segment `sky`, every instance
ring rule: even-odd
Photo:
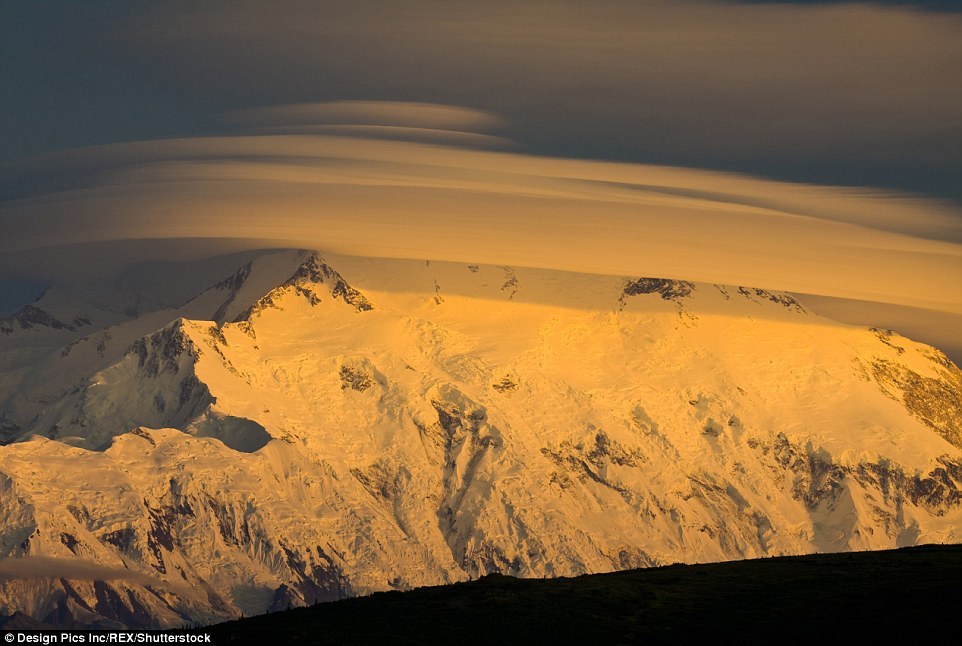
[[[467,106],[498,114],[507,121],[506,134],[533,152],[738,171],[796,181],[890,187],[962,199],[962,89],[957,76],[962,57],[962,13],[957,2],[885,3],[646,2],[498,1],[319,2],[242,0],[196,3],[143,1],[9,0],[0,4],[2,60],[2,157],[6,159],[66,147],[144,138],[206,134],[219,128],[222,111],[280,104],[343,100],[415,101]]]
[[[534,265],[740,283],[811,294],[827,309],[868,324],[873,314],[962,355],[962,337],[950,332],[962,319],[962,12],[956,2],[528,1],[186,2],[9,0],[0,4],[0,227],[0,307],[9,307],[71,272],[69,257],[99,244],[90,263],[122,262],[146,239],[230,240],[265,246],[308,240],[332,251]],[[208,253],[229,248],[210,242]]]

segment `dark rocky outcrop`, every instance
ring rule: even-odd
[[[75,331],[80,327],[90,325],[90,320],[84,317],[75,317],[69,321],[62,321],[44,310],[34,305],[27,305],[22,308],[10,318],[0,320],[0,334],[12,334],[15,329],[28,330],[42,328],[70,331]]]
[[[766,300],[782,306],[788,309],[803,313],[807,310],[794,298],[785,293],[774,293],[763,289],[743,287],[739,286],[737,291],[743,296],[753,301]]]
[[[236,318],[234,322],[246,321],[262,310],[274,307],[281,296],[292,291],[305,297],[313,307],[322,301],[322,297],[314,287],[321,284],[329,286],[329,293],[331,297],[352,306],[358,312],[373,310],[373,305],[361,292],[349,285],[341,275],[331,267],[316,253],[310,253],[307,258],[298,268],[290,278],[261,298]]]
[[[907,409],[919,420],[956,447],[962,448],[962,372],[947,359],[940,369],[940,378],[924,376],[903,365],[882,359],[877,359],[871,364],[872,374],[882,390],[897,400],[901,400]]]
[[[693,283],[687,281],[658,278],[640,278],[634,281],[629,281],[622,290],[622,298],[644,294],[657,294],[666,301],[679,301],[688,296],[694,291],[695,287]]]

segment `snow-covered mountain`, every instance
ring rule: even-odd
[[[0,608],[59,625],[166,626],[212,621],[381,590],[457,581],[496,571],[521,576],[557,576],[655,565],[825,551],[844,551],[962,540],[962,373],[941,352],[888,331],[846,326],[818,316],[784,293],[656,278],[622,278],[507,267],[357,258],[287,251],[259,254],[179,306],[168,296],[103,289],[99,306],[56,289],[0,326]]]

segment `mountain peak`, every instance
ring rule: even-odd
[[[327,264],[318,251],[302,251],[303,260],[290,277],[258,300],[236,318],[233,322],[248,321],[264,310],[278,307],[280,301],[286,296],[293,293],[305,298],[313,307],[323,301],[322,291],[317,288],[321,285],[327,286],[327,292],[331,298],[338,299],[351,306],[358,312],[373,310],[373,305],[362,293],[349,285],[339,273]]]
[[[528,577],[561,576],[662,564],[958,541],[962,518],[961,373],[939,352],[893,333],[844,325],[802,313],[789,295],[663,278],[622,278],[513,267],[339,257],[287,250],[258,256],[188,303],[91,331],[69,352],[42,339],[26,362],[20,350],[0,350],[0,435],[12,443],[0,446],[0,513],[8,559],[40,554],[72,559],[111,575],[102,581],[0,581],[0,613],[22,610],[42,621],[112,621],[135,626],[204,622],[383,590],[447,583],[497,573]],[[33,435],[51,438],[43,442],[15,442]]]

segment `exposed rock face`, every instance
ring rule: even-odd
[[[791,310],[795,310],[799,312],[804,312],[805,310],[801,304],[794,298],[788,294],[780,293],[773,293],[762,289],[754,288],[738,287],[738,292],[743,296],[749,299],[757,302],[762,300],[766,300],[777,304]]]
[[[938,366],[938,375],[934,377],[924,376],[905,366],[886,359],[878,359],[872,362],[873,376],[885,392],[902,401],[907,409],[921,421],[956,447],[962,448],[962,372],[942,354],[932,352],[929,358]],[[896,347],[897,352],[902,348]]]
[[[661,279],[630,280],[566,275],[515,268],[339,259],[329,264],[317,254],[285,253],[257,258],[185,304],[32,349],[36,366],[21,359],[32,330],[14,329],[0,366],[0,563],[16,563],[18,578],[0,578],[0,614],[17,612],[54,626],[149,627],[211,621],[383,590],[457,581],[495,572],[539,578],[671,563],[958,541],[962,518],[961,380],[959,370],[939,352],[892,333],[833,324],[774,292]]]
[[[221,305],[215,312],[212,317],[217,322],[223,321],[229,308],[233,304],[239,293],[253,269],[253,263],[251,262],[243,266],[236,272],[221,282],[214,285],[213,289],[218,289],[228,292],[227,296]]]
[[[312,306],[320,303],[323,299],[317,286],[326,285],[332,298],[339,299],[352,306],[358,311],[372,311],[373,306],[364,295],[352,287],[316,253],[310,253],[305,260],[288,280],[261,298],[236,319],[235,322],[246,320],[265,309],[277,306],[284,296],[293,292],[305,298]]]
[[[941,516],[951,511],[962,503],[962,462],[945,456],[938,459],[934,468],[926,474],[917,473],[909,475],[902,468],[886,463],[861,463],[848,471],[848,475],[855,478],[862,484],[880,492],[884,502],[894,502],[898,509],[906,502],[923,507],[936,516]],[[885,529],[890,529],[889,523]]]
[[[622,292],[623,296],[634,296],[642,294],[659,294],[663,300],[678,301],[690,295],[695,287],[692,282],[659,278],[641,278],[627,283]]]
[[[809,509],[814,509],[823,503],[832,508],[842,493],[845,471],[827,459],[803,451],[792,445],[783,433],[778,433],[771,445],[772,456],[777,465],[793,474],[791,491],[793,498],[804,502]]]
[[[0,320],[0,334],[12,334],[15,329],[28,330],[38,328],[49,328],[55,330],[75,331],[79,328],[90,324],[90,320],[84,317],[75,317],[68,322],[62,321],[44,310],[33,305],[27,305],[17,312],[12,318]]]
[[[138,340],[131,346],[129,353],[135,355],[138,361],[138,367],[143,370],[143,376],[147,378],[154,378],[162,374],[177,374],[180,369],[180,359],[186,353],[190,352],[199,354],[188,335],[184,331],[183,321],[176,321],[165,329]]]

